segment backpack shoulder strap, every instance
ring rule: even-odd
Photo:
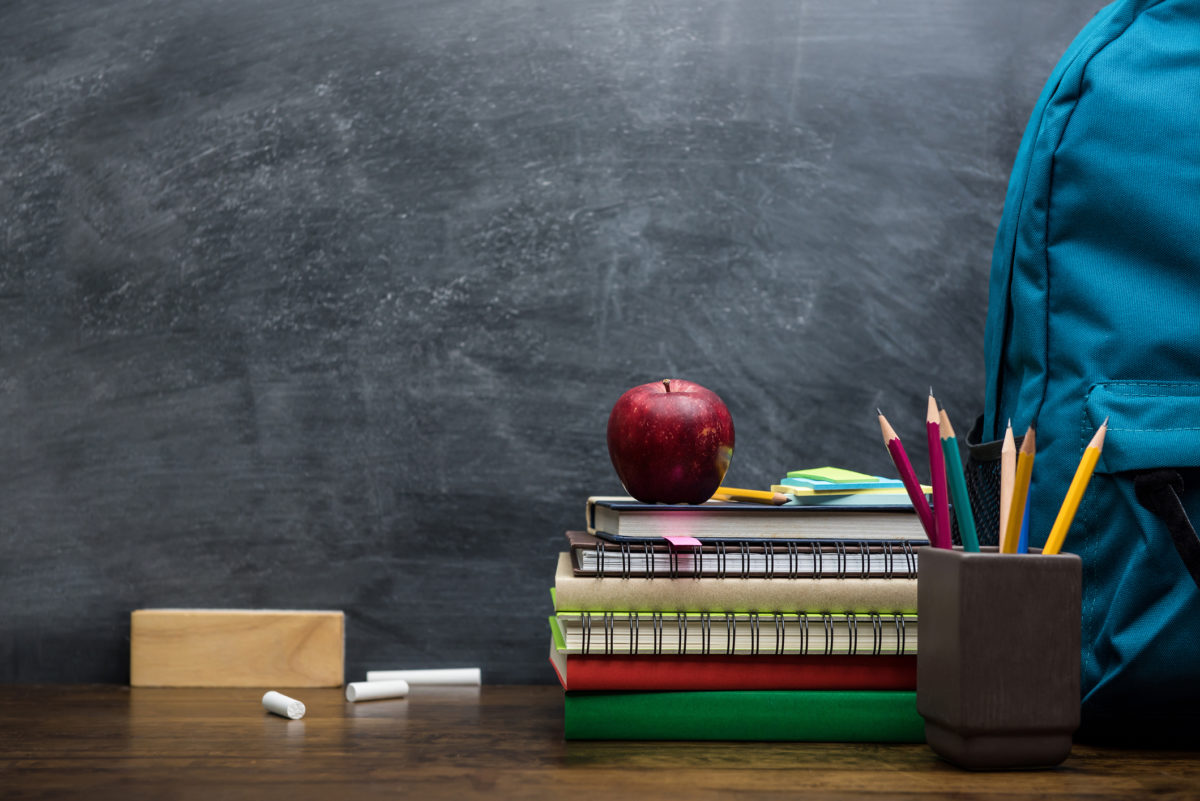
[[[1135,492],[1139,503],[1163,520],[1179,555],[1195,583],[1200,587],[1200,541],[1180,498],[1184,485],[1181,473],[1172,469],[1159,469],[1137,473],[1134,479]]]

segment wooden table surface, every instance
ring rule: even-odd
[[[466,690],[415,688],[408,699],[347,704],[340,690],[290,690],[307,705],[305,718],[293,722],[263,712],[258,690],[192,689],[133,689],[115,686],[0,686],[0,797],[221,799],[492,798],[577,800],[597,797],[622,801],[653,797],[697,799],[799,796],[806,798],[1015,798],[1028,796],[1106,798],[1200,798],[1200,753],[1133,751],[1076,746],[1066,764],[1050,771],[969,774],[940,762],[926,746],[868,744],[567,742],[562,739],[562,695],[557,687],[489,687]]]

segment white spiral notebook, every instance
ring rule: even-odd
[[[561,633],[567,654],[629,654],[826,655],[900,655],[917,653],[917,614],[763,614],[595,612],[560,612],[549,620]]]

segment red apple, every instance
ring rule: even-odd
[[[644,503],[701,503],[710,499],[721,483],[730,464],[734,443],[734,427],[728,408],[715,393],[693,382],[675,379],[665,379],[632,388],[623,394],[613,407],[607,426],[607,442],[611,460],[621,482],[630,495]]]

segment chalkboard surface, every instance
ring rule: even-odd
[[[1022,0],[670,0],[609,2],[440,0],[39,2],[0,8],[0,633],[0,681],[128,681],[128,612],[155,605],[345,609],[348,679],[374,668],[481,665],[486,682],[547,682],[549,591],[563,530],[582,525],[585,496],[621,492],[604,444],[608,410],[627,387],[671,376],[696,381],[721,394],[733,414],[738,440],[727,484],[763,488],[791,469],[829,464],[890,474],[875,407],[922,453],[924,406],[931,385],[963,434],[983,405],[982,333],[991,247],[1020,133],[1051,66],[1101,2]]]

